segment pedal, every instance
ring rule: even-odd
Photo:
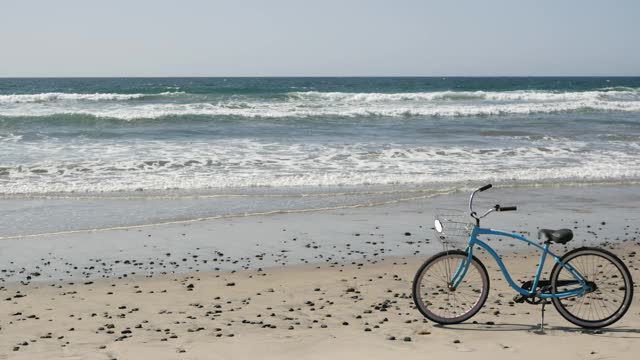
[[[524,303],[527,299],[527,297],[521,294],[517,294],[519,295],[514,296],[513,301],[516,303]],[[533,285],[533,281],[531,280],[530,280],[522,283],[520,287],[526,290],[530,290]]]

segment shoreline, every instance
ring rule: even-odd
[[[358,205],[336,209],[221,218],[213,220],[188,220],[167,224],[99,231],[87,231],[1,240],[0,247],[0,282],[27,281],[25,274],[36,272],[41,274],[40,279],[78,279],[122,276],[133,272],[153,275],[159,270],[182,273],[197,269],[201,271],[253,269],[286,265],[427,254],[439,251],[442,247],[433,237],[432,226],[434,207],[465,209],[468,194],[457,193],[451,195],[400,201],[391,198],[385,206]],[[518,212],[493,214],[482,223],[486,226],[511,231],[523,231],[534,241],[539,227],[553,228],[571,227],[577,235],[569,247],[587,244],[597,244],[607,241],[638,240],[637,222],[640,217],[640,186],[618,187],[601,187],[537,189],[497,189],[484,194],[478,200],[478,208],[488,208],[498,202],[504,205],[518,205]],[[519,252],[527,248],[521,242],[495,240],[494,246],[500,251]],[[153,209],[153,203],[140,202],[136,209]],[[109,206],[109,202],[102,202],[104,209],[123,210],[118,206]],[[83,216],[96,217],[96,213],[88,212]],[[81,208],[73,211],[82,217]],[[22,218],[26,226],[31,223]]]
[[[187,190],[168,190],[97,192],[80,193],[72,192],[65,193],[0,194],[0,201],[3,201],[3,218],[0,218],[0,240],[7,240],[70,234],[132,229],[179,224],[187,224],[219,219],[253,217],[378,207],[394,204],[426,199],[434,203],[444,196],[463,197],[479,186],[471,185],[452,187],[429,187],[406,185],[367,185],[344,187],[311,187],[213,189]],[[121,200],[122,204],[139,202],[133,210],[144,210],[150,213],[134,222],[117,219],[100,227],[77,227],[48,231],[19,233],[5,228],[11,228],[11,221],[5,219],[14,213],[34,219],[27,219],[34,225],[36,214],[27,211],[31,208],[44,205],[58,211],[71,211],[68,209],[79,207],[94,211],[111,203],[117,204]],[[521,190],[525,199],[527,191],[569,192],[574,194],[582,189],[589,192],[593,189],[600,191],[636,188],[640,189],[640,181],[626,182],[586,182],[545,184],[493,183],[496,188],[513,192]],[[165,201],[164,205],[188,203],[194,204],[208,202],[215,205],[205,205],[201,212],[180,214],[176,213],[154,214],[153,201]],[[251,201],[254,208],[238,212],[220,212],[220,206],[214,203],[221,199],[233,202]],[[324,206],[316,204],[319,199],[333,199],[342,197],[354,199],[343,203]],[[298,200],[301,204],[288,208],[278,207],[280,199]],[[257,206],[256,198],[277,204],[268,208]],[[91,215],[109,217],[109,213]],[[311,206],[303,205],[312,202]]]

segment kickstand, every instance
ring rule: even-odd
[[[541,318],[540,331],[543,335],[544,333],[544,317],[546,301],[544,300],[543,299],[541,310]]]
[[[544,320],[545,306],[547,303],[546,299],[545,301],[544,299],[541,304],[542,304],[541,311],[541,318],[540,329],[535,333],[539,334],[545,334],[544,327]]]

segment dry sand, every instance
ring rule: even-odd
[[[1,291],[2,303],[0,339],[0,358],[13,359],[180,359],[281,359],[285,358],[306,359],[386,359],[397,356],[414,359],[438,356],[457,358],[475,356],[494,359],[533,358],[560,356],[569,359],[632,359],[640,349],[640,309],[637,296],[626,318],[610,328],[599,331],[582,330],[562,319],[551,305],[546,308],[546,335],[537,334],[540,320],[540,306],[510,303],[513,294],[490,259],[483,257],[491,275],[492,287],[489,299],[482,311],[467,323],[444,327],[425,321],[413,305],[410,292],[412,276],[424,258],[406,258],[391,258],[368,264],[301,266],[231,273],[208,273],[68,284],[46,284],[4,287]],[[517,276],[531,273],[536,265],[535,255],[507,257],[508,268]],[[613,250],[625,259],[636,279],[640,277],[639,264],[632,252],[640,249],[636,244]]]

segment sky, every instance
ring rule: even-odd
[[[418,0],[231,0],[227,1],[173,0],[56,0],[0,0],[0,77],[79,76],[446,76],[616,76],[640,75],[640,1],[500,0],[458,0],[440,1]]]

